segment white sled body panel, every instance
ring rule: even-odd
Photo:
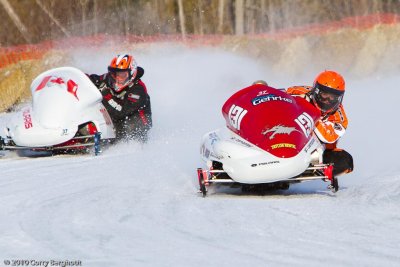
[[[214,160],[223,164],[223,169],[229,176],[233,180],[238,183],[251,184],[268,183],[290,179],[304,172],[308,167],[312,161],[322,161],[316,153],[321,154],[322,147],[319,141],[315,138],[310,139],[310,141],[300,153],[294,157],[288,158],[279,158],[265,151],[250,143],[234,133],[228,130],[218,130],[206,134],[202,137],[201,154],[203,160],[206,161],[209,168]]]

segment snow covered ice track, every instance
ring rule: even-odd
[[[196,193],[198,189],[196,169],[202,163],[199,156],[199,143],[203,133],[224,125],[220,110],[225,99],[235,91],[258,79],[270,80],[272,86],[285,87],[292,81],[280,81],[266,75],[268,70],[251,59],[215,50],[162,47],[137,54],[137,60],[146,70],[144,78],[152,98],[154,124],[149,143],[142,147],[135,143],[121,144],[111,148],[98,157],[89,156],[32,158],[28,160],[0,159],[0,255],[2,259],[81,260],[83,266],[205,266],[281,266],[285,265],[336,266],[397,266],[400,262],[398,247],[400,239],[400,188],[399,184],[400,174],[396,154],[398,147],[396,136],[384,131],[390,124],[391,131],[398,132],[399,126],[392,123],[395,119],[392,111],[399,93],[396,87],[400,78],[375,79],[371,77],[361,81],[349,80],[345,100],[346,109],[350,118],[350,126],[340,145],[352,153],[355,160],[355,172],[340,178],[341,190],[334,195],[327,192],[325,183],[309,182],[293,186],[282,194],[271,194],[263,196],[242,195],[231,192],[215,195],[205,199]],[[76,66],[87,72],[103,72],[114,51],[88,66],[83,65],[87,58],[99,58],[88,51],[76,54]],[[365,113],[373,99],[374,111],[367,120]],[[391,98],[376,98],[376,87]],[[313,73],[299,83],[308,83],[315,77]],[[0,118],[0,127],[9,115],[4,113]],[[369,123],[372,116],[374,127]]]

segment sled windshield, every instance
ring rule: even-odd
[[[291,96],[284,91],[260,84],[256,84],[239,91],[230,97],[223,106],[222,111],[224,117],[228,128],[235,133],[249,142],[270,153],[278,157],[285,158],[296,156],[304,147],[309,141],[313,132],[315,123],[319,116],[318,110],[303,98]]]

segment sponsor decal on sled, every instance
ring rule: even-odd
[[[61,137],[62,136],[68,135],[68,129],[62,129]]]
[[[270,133],[272,133],[269,138],[270,140],[274,139],[275,135],[280,134],[285,134],[289,135],[294,131],[300,132],[294,127],[289,127],[282,125],[277,125],[271,128],[272,129],[267,129],[262,132],[262,134],[266,136],[267,135]]]
[[[263,162],[259,163],[251,164],[251,167],[263,166],[265,165],[278,164],[281,162],[279,161],[272,161],[268,162]]]
[[[311,147],[312,147],[316,140],[314,139],[316,138],[312,138],[308,145],[304,148],[304,152],[306,152],[306,154]]]
[[[293,102],[291,99],[280,96],[278,96],[273,94],[269,94],[267,95],[263,95],[255,97],[252,101],[252,104],[255,106],[261,104],[265,102],[274,101],[282,101],[290,103],[294,103]]]
[[[252,147],[252,145],[240,139],[235,137],[231,137],[230,139],[247,147]]]
[[[205,147],[204,143],[200,148],[200,154],[203,155],[204,153]]]
[[[220,160],[225,159],[223,158],[225,157],[221,156],[214,154],[216,153],[210,152],[209,156],[210,158],[214,158]]]
[[[101,112],[106,123],[106,125],[112,125],[112,120],[110,116],[106,110],[105,108],[101,108],[100,111]]]
[[[296,149],[296,145],[295,144],[285,143],[281,143],[272,145],[271,146],[272,149],[285,148],[289,148]]]
[[[27,109],[23,111],[22,116],[23,114],[24,125],[25,129],[28,129],[33,127],[32,119],[30,114],[30,110],[28,109]]]
[[[218,137],[216,133],[214,132],[209,134],[209,139],[211,140],[210,144],[211,143],[212,146],[216,141],[218,141],[219,138]]]
[[[259,91],[257,94],[257,96],[260,96],[269,94],[270,93],[266,90],[261,90],[263,91]]]
[[[207,158],[211,157],[210,156],[210,151],[206,148],[204,152],[204,156]]]

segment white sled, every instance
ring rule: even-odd
[[[94,146],[96,155],[100,152],[100,138],[103,140],[110,140],[116,137],[114,126],[110,117],[102,103],[102,95],[86,74],[78,69],[71,67],[62,67],[49,70],[41,74],[33,80],[31,85],[32,101],[31,105],[17,112],[9,124],[6,129],[6,136],[0,139],[0,149],[7,150],[30,149],[38,151],[43,150],[66,150],[70,151],[79,150],[90,146]]]

